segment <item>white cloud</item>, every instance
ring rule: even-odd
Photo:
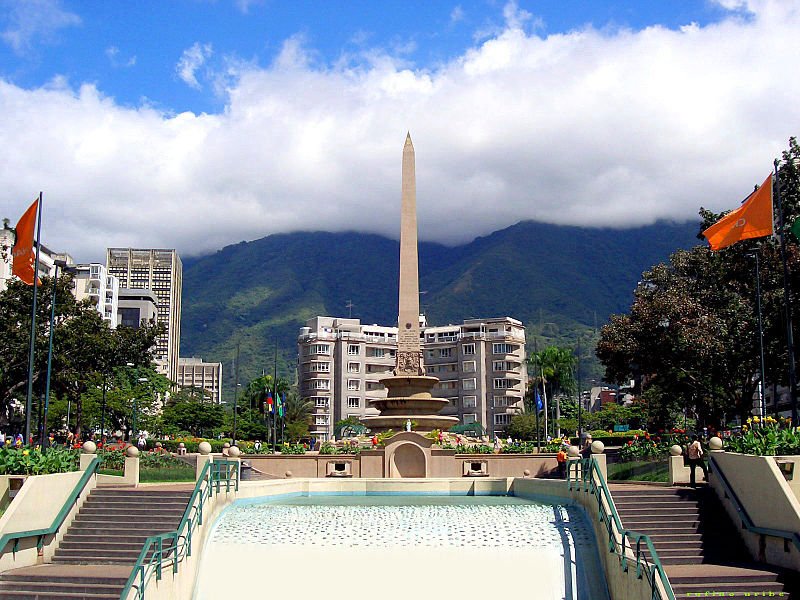
[[[450,23],[456,23],[464,20],[465,16],[465,13],[461,5],[456,5],[452,10],[450,14]]]
[[[176,247],[186,255],[277,232],[309,229],[369,231],[396,236],[399,228],[400,162],[406,131],[410,130],[416,147],[420,238],[458,243],[526,218],[564,224],[625,227],[666,219],[694,219],[701,205],[717,210],[733,208],[755,183],[761,183],[790,136],[800,133],[800,80],[791,76],[797,59],[791,54],[800,25],[800,10],[786,3],[748,4],[751,15],[744,20],[739,12],[714,25],[678,28],[651,27],[642,31],[583,29],[542,38],[509,22],[501,32],[436,70],[416,70],[405,61],[374,51],[359,63],[347,59],[325,68],[299,37],[291,38],[268,68],[246,63],[229,65],[223,80],[228,102],[220,114],[165,114],[149,107],[123,108],[88,84],[72,90],[62,81],[30,91],[0,80],[0,145],[15,149],[0,163],[1,215],[16,219],[40,188],[45,192],[43,237],[50,247],[70,251],[79,259],[101,258],[104,247],[114,245]]]
[[[3,2],[11,7],[8,12],[8,27],[0,35],[5,43],[9,45],[17,54],[24,54],[32,48],[34,40],[37,44],[50,43],[55,32],[66,27],[79,25],[81,21],[79,16],[62,9],[60,0],[32,0],[18,1]]]
[[[105,54],[114,68],[126,68],[135,66],[137,58],[134,54],[126,59],[120,57],[120,51],[118,47],[114,46],[111,46],[105,49]]]
[[[213,53],[212,45],[197,42],[184,51],[176,66],[176,71],[180,79],[192,88],[199,89],[201,86],[196,76],[197,71]]]

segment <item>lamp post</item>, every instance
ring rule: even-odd
[[[760,282],[760,277],[759,258],[758,251],[747,254],[748,257],[754,258],[755,262],[756,294],[757,315],[758,329],[758,337],[760,357],[759,405],[759,415],[762,420],[766,415],[765,391],[764,387],[765,377],[765,365],[763,335]]]
[[[135,438],[138,437],[137,434],[138,398],[138,394],[134,395],[133,402],[132,430],[131,438]],[[148,378],[142,377],[137,380],[140,383],[147,383],[149,382]]]

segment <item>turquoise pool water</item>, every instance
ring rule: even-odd
[[[487,589],[499,593],[523,593],[528,598],[583,600],[608,598],[593,533],[582,511],[577,507],[533,501],[510,496],[351,495],[291,497],[238,501],[226,509],[216,521],[206,546],[195,598],[199,600],[216,597],[213,579],[207,572],[210,559],[221,564],[226,560],[250,570],[252,564],[269,564],[286,574],[299,568],[298,562],[309,561],[304,570],[315,580],[336,577],[336,573],[352,572],[357,580],[369,570],[403,571],[406,583],[425,580],[419,591],[428,593],[439,584],[442,592],[475,593],[479,577],[487,581]],[[243,588],[234,597],[246,597],[258,577],[237,578]],[[413,590],[406,589],[400,597],[407,597]],[[370,581],[370,585],[380,585],[380,579]],[[337,598],[335,591],[323,595]]]

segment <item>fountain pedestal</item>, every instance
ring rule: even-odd
[[[432,397],[431,390],[439,381],[437,377],[399,375],[379,380],[387,389],[387,398],[371,400],[369,405],[380,411],[381,415],[361,417],[360,421],[374,432],[384,432],[390,430],[399,432],[404,430],[407,421],[414,422],[414,431],[425,432],[437,429],[447,430],[459,422],[457,417],[436,414],[449,403],[447,399]]]

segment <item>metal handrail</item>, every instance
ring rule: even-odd
[[[144,600],[146,584],[155,575],[157,581],[161,579],[164,566],[171,566],[173,574],[177,573],[179,563],[185,558],[191,556],[191,546],[193,533],[203,522],[203,511],[205,502],[215,494],[219,494],[224,483],[226,493],[230,492],[231,486],[235,486],[235,491],[239,490],[239,461],[219,460],[206,462],[202,470],[180,522],[176,530],[151,536],[146,539],[135,564],[120,596],[120,600],[126,600],[131,591],[135,590],[134,600]],[[165,548],[166,542],[171,542],[170,546]]]
[[[646,577],[651,587],[651,599],[656,600],[665,600],[659,587],[660,583],[667,600],[675,600],[674,592],[656,551],[649,536],[623,527],[604,477],[592,456],[583,459],[570,461],[568,465],[568,485],[570,490],[589,492],[598,500],[598,518],[605,526],[608,536],[608,550],[618,555],[621,568],[627,573],[630,562],[635,565],[637,578]]]
[[[711,465],[723,486],[728,497],[732,502],[736,511],[740,518],[744,528],[753,533],[791,540],[795,547],[800,551],[800,534],[791,531],[768,528],[757,526],[749,515],[746,509],[735,492],[715,459],[714,454],[711,452],[710,459]]]
[[[5,554],[5,549],[9,542],[13,541],[12,553],[16,553],[21,539],[32,537],[38,537],[37,544],[37,550],[42,550],[45,536],[55,534],[59,529],[93,475],[98,471],[100,463],[100,458],[95,456],[88,465],[64,503],[60,510],[49,527],[41,529],[7,533],[0,536],[0,555]]]

